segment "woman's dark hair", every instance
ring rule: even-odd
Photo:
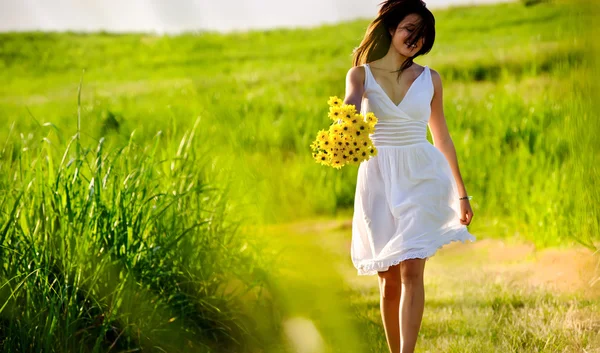
[[[421,19],[415,29],[409,37],[408,41],[411,45],[417,42],[421,37],[425,38],[424,44],[420,50],[412,57],[408,58],[397,71],[400,73],[413,64],[413,59],[418,56],[423,55],[429,52],[433,46],[435,38],[435,20],[433,15],[422,0],[387,0],[382,3],[377,16],[368,26],[365,36],[360,44],[353,52],[353,66],[357,66],[380,59],[387,54],[392,38],[390,34],[390,30],[396,30],[397,26],[407,15],[414,14],[420,15]]]

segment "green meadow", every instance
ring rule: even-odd
[[[207,32],[176,35],[81,33],[0,33],[0,227],[0,350],[7,352],[381,352],[387,349],[378,315],[376,278],[367,285],[357,285],[349,256],[350,228],[303,231],[277,226],[299,221],[316,223],[351,219],[357,168],[330,169],[316,164],[309,148],[318,130],[328,127],[327,100],[332,95],[343,97],[346,71],[351,67],[351,53],[365,34],[367,19],[308,29],[280,29],[223,34]],[[592,25],[598,7],[590,2],[549,1],[526,7],[522,2],[432,10],[436,18],[436,39],[432,52],[414,61],[439,71],[444,85],[444,111],[475,216],[469,229],[478,239],[531,244],[539,249],[583,250],[593,253],[600,243],[600,160],[598,86],[598,28]],[[422,352],[594,352],[600,345],[594,338],[600,328],[599,296],[556,295],[551,291],[489,283],[480,275],[461,291],[461,283],[445,280],[443,266],[490,260],[451,253],[431,268],[432,311],[426,307]],[[307,350],[295,349],[294,333],[301,332],[299,340]],[[559,319],[569,316],[569,326]]]

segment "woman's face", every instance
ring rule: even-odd
[[[409,14],[399,23],[395,31],[391,30],[389,31],[392,36],[392,44],[395,48],[397,52],[406,57],[413,57],[421,49],[424,44],[424,37],[420,38],[412,47],[407,41],[416,28],[421,18],[418,14]]]

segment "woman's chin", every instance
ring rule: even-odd
[[[410,57],[414,55],[418,52],[417,48],[411,48],[405,45],[403,45],[403,46],[398,49],[400,50],[397,50],[399,53],[400,54],[407,57]]]
[[[404,48],[398,52],[405,57],[412,57],[418,51],[414,50],[411,50]]]

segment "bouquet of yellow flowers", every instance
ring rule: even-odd
[[[377,119],[372,112],[368,112],[365,117],[361,113],[357,113],[355,105],[351,104],[343,104],[342,100],[336,96],[333,96],[328,99],[329,109],[328,117],[334,121],[330,126],[328,130],[322,130],[318,131],[316,138],[311,145],[313,157],[317,163],[339,169],[345,165],[359,165],[362,161],[367,160],[372,156],[377,155],[377,150],[368,135],[374,132]]]

